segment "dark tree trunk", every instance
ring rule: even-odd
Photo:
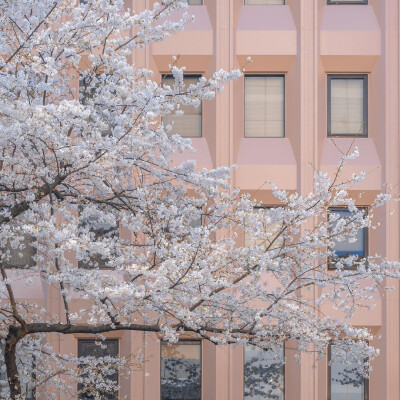
[[[19,377],[16,359],[16,346],[19,340],[19,339],[15,331],[15,327],[9,327],[9,333],[6,339],[5,354],[4,353],[7,375],[10,391],[10,398],[13,400],[17,399],[21,394],[21,385]]]

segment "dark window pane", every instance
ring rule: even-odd
[[[161,343],[161,400],[201,400],[201,343],[198,341],[186,341],[170,345],[166,343]]]
[[[279,359],[276,359],[271,351],[263,350],[249,345],[245,347],[244,368],[244,400],[263,400],[267,399],[274,400],[284,400],[284,369],[283,365],[284,361],[284,346],[282,346],[282,350]]]
[[[92,356],[97,358],[109,356],[114,357],[118,357],[118,340],[106,340],[102,342],[102,346],[96,344],[97,340],[87,339],[78,340],[78,356],[81,357]],[[84,383],[78,383],[78,391],[83,393],[79,393],[79,399],[95,399],[96,397],[93,392],[86,388]],[[114,391],[110,392],[98,391],[102,399],[118,400],[118,393],[115,389]],[[105,377],[106,380],[110,380],[118,383],[118,373],[113,374]],[[83,364],[80,368],[84,368]]]
[[[102,105],[102,101],[97,100],[100,90],[102,87],[102,74],[96,74],[94,75],[90,75],[84,78],[82,77],[79,78],[79,100],[81,104],[86,105],[90,104],[93,105],[99,115],[104,126],[100,129],[102,137],[111,136],[112,132],[112,127],[106,113],[104,113],[105,109],[104,105]],[[93,123],[95,120],[91,114],[86,120],[87,123]],[[107,79],[109,78],[108,74],[106,78]],[[93,112],[93,109],[90,111]]]
[[[36,265],[33,258],[36,253],[36,249],[33,245],[35,238],[27,233],[26,233],[15,226],[11,228],[15,231],[15,236],[20,238],[20,240],[16,241],[11,240],[8,242],[3,250],[9,254],[8,258],[4,264],[8,267],[13,267],[17,268],[33,266]]]
[[[329,366],[330,374],[330,400],[366,400],[365,380],[357,367],[357,360],[351,360],[343,350],[336,348],[333,344],[330,347],[330,357],[329,361],[337,354],[343,356],[345,361],[341,362],[337,361],[333,365]],[[359,362],[363,362],[365,360],[359,360]]]
[[[118,238],[119,234],[118,226],[113,226],[107,223],[100,222],[96,216],[90,216],[86,218],[80,217],[80,227],[88,228],[90,233],[94,234],[93,240],[104,240],[109,239]],[[108,267],[109,259],[102,257],[102,255],[93,253],[88,256],[89,260],[80,260],[77,265],[82,268],[89,268],[96,267],[103,268]]]

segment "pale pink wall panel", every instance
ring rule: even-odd
[[[381,31],[372,6],[342,5],[335,5],[334,7],[330,6],[325,6],[322,18],[320,36],[320,51],[321,57],[324,67],[327,72],[343,72],[372,71],[376,64],[381,54]]]

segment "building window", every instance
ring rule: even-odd
[[[89,356],[97,358],[108,357],[118,357],[119,352],[118,347],[118,339],[110,339],[102,341],[100,346],[95,339],[78,339],[78,357],[89,357]],[[90,399],[99,398],[97,396],[102,399],[117,400],[118,398],[118,392],[115,388],[107,391],[101,391],[93,390],[92,382],[88,382],[85,387],[85,383],[78,383],[79,399]],[[105,376],[101,376],[104,380],[106,382],[118,383],[118,373],[116,372],[111,375]],[[83,364],[80,368],[84,370],[85,366]],[[101,371],[98,373],[101,375]]]
[[[96,128],[101,132],[101,136],[104,137],[111,136],[114,123],[110,117],[109,109],[103,104],[103,100],[99,101],[98,98],[102,95],[110,95],[105,93],[100,93],[101,91],[103,78],[102,74],[93,74],[95,75],[90,75],[84,78],[80,77],[79,80],[79,100],[82,105],[92,105],[91,114],[85,121],[89,124],[95,124]],[[105,80],[105,81],[113,79],[111,75],[107,74]],[[94,118],[92,113],[96,112],[101,119]],[[111,95],[115,97],[115,92],[112,90]],[[98,124],[101,120],[101,125]]]
[[[367,75],[328,75],[328,136],[367,136],[368,132],[368,79]]]
[[[203,0],[187,0],[188,5],[201,5],[203,4]]]
[[[4,264],[7,268],[18,268],[31,267],[35,265],[34,257],[36,254],[36,249],[33,244],[35,242],[35,238],[27,233],[23,232],[15,226],[11,226],[15,233],[15,236],[20,237],[20,240],[12,240],[8,241],[8,242],[3,250],[8,256]]]
[[[368,0],[327,0],[327,4],[368,4]]]
[[[201,207],[198,207],[196,211],[198,212],[194,213],[191,216],[192,218],[189,224],[191,228],[198,228],[202,227],[203,223],[203,216]]]
[[[161,343],[161,400],[201,400],[201,341],[181,341],[175,344],[171,344],[164,342]]]
[[[244,350],[244,400],[262,400],[267,399],[284,400],[285,385],[284,372],[284,344],[279,355],[275,355],[272,351],[267,350],[263,350],[254,346],[247,345]]]
[[[285,111],[284,107],[285,99],[284,90],[285,92],[284,75],[249,75],[245,77],[245,137],[284,137],[285,123]]]
[[[335,253],[335,256],[329,258],[328,263],[329,269],[335,269],[336,265],[336,261],[341,258],[352,256],[356,256],[357,259],[361,259],[367,256],[368,252],[368,228],[363,228],[359,230],[354,238],[347,238],[343,241],[339,241],[334,239],[334,245],[332,249]],[[339,214],[339,219],[351,219],[352,213],[346,209],[342,208],[330,208],[329,213],[335,214]],[[364,212],[368,212],[366,208],[363,208]]]
[[[283,5],[285,4],[285,0],[244,0],[244,4],[247,5]]]
[[[328,393],[328,400],[368,400],[368,380],[361,375],[359,365],[364,363],[364,359],[356,359],[354,354],[350,357],[348,353],[334,345],[330,345],[328,349],[329,358],[328,371],[328,380],[329,384]],[[334,361],[336,358],[340,358],[340,361]]]
[[[119,237],[119,226],[114,226],[108,223],[100,222],[98,217],[91,215],[84,217],[80,215],[79,220],[79,224],[81,228],[87,228],[91,237],[91,241],[101,241],[103,240],[111,242]],[[93,252],[89,250],[84,260],[79,260],[77,265],[81,268],[110,268],[109,262],[110,262],[109,258],[105,257],[98,253]],[[111,248],[112,246],[108,246]]]
[[[270,221],[273,217],[272,212],[277,211],[277,207],[262,207],[254,207],[254,214],[261,213],[261,215],[256,216],[257,221],[263,220],[262,233],[261,237],[253,238],[250,232],[246,229],[244,236],[244,242],[245,246],[264,246],[265,248],[274,249],[280,248],[284,242],[284,239],[280,232],[282,228],[282,223],[278,222],[274,222]],[[247,216],[245,221],[245,225],[250,225],[249,219],[251,215]]]
[[[183,111],[183,115],[177,116],[173,110],[173,112],[162,117],[162,121],[164,125],[174,124],[170,134],[178,134],[183,137],[202,137],[202,106],[196,107],[188,105],[180,105],[179,110]],[[192,84],[197,84],[200,77],[200,75],[186,75],[184,78],[184,83],[186,88]],[[163,76],[163,85],[172,86],[175,82],[175,78],[171,76]]]

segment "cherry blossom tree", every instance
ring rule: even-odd
[[[279,207],[263,210],[247,195],[230,188],[231,167],[198,171],[193,160],[176,165],[171,160],[174,153],[192,149],[190,140],[171,134],[172,125],[162,125],[161,116],[180,112],[179,105],[198,107],[202,101],[213,99],[227,81],[240,78],[241,71],[218,71],[210,79],[200,78],[197,83],[185,87],[182,69],[170,66],[175,82],[171,87],[155,81],[152,71],[131,64],[131,52],[165,39],[181,29],[191,17],[185,14],[186,5],[177,0],[164,0],[150,9],[136,14],[125,9],[121,0],[12,0],[0,2],[0,273],[0,335],[3,357],[1,398],[22,399],[36,386],[47,387],[43,395],[53,399],[58,391],[76,394],[77,389],[95,396],[114,391],[112,375],[132,365],[132,360],[112,357],[75,357],[59,353],[46,339],[51,335],[96,334],[101,342],[108,332],[127,330],[159,333],[159,337],[174,343],[183,332],[219,344],[250,344],[279,353],[283,340],[293,340],[298,353],[314,351],[322,356],[332,341],[336,348],[361,354],[370,361],[377,353],[368,343],[372,334],[366,329],[352,326],[350,319],[358,307],[373,307],[373,293],[385,284],[386,278],[399,278],[399,264],[377,256],[357,259],[354,255],[336,258],[334,244],[355,239],[358,231],[371,225],[374,209],[388,201],[390,196],[381,193],[367,211],[357,208],[346,188],[364,177],[359,175],[343,183],[340,172],[347,159],[355,157],[355,153],[344,155],[335,178],[315,172],[315,191],[305,196],[272,189]],[[45,301],[35,304],[16,295],[16,287],[38,285],[57,290],[64,308],[60,314],[53,312]],[[321,307],[328,305],[342,311],[343,319],[335,319],[321,312]],[[350,212],[345,216],[328,211],[339,205]],[[171,23],[167,16],[180,12],[183,18]],[[360,368],[366,375],[370,368],[367,360]],[[327,259],[334,267],[327,271]],[[316,287],[318,296],[309,295]],[[23,256],[30,248],[31,258]],[[29,382],[34,372],[35,383]]]

